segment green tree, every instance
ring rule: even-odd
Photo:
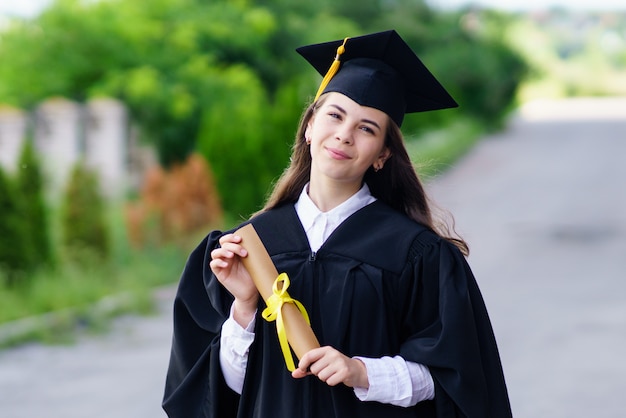
[[[0,270],[5,273],[10,285],[15,284],[19,277],[23,277],[31,268],[31,262],[33,258],[33,254],[29,239],[29,235],[26,231],[26,219],[21,209],[22,204],[14,183],[11,178],[7,176],[4,170],[0,166]]]
[[[515,104],[517,90],[527,74],[528,67],[524,60],[506,42],[505,34],[514,17],[499,12],[468,9],[436,13],[422,2],[415,6],[412,0],[396,0],[393,7],[376,22],[377,28],[391,25],[398,30],[459,104],[459,108],[407,116],[403,129],[408,132],[422,131],[441,126],[462,115],[479,120],[489,128],[500,128],[504,119]]]
[[[285,163],[303,101],[312,95],[319,80],[293,51],[297,45],[319,41],[324,33],[334,36],[357,32],[354,24],[325,13],[296,16],[271,4],[264,5],[249,1],[160,0],[152,2],[149,8],[137,0],[112,0],[104,2],[82,2],[78,0],[58,0],[37,19],[16,24],[3,34],[0,44],[0,99],[26,108],[49,96],[59,95],[78,100],[100,95],[109,95],[123,100],[129,107],[133,120],[138,124],[142,139],[156,145],[161,162],[167,167],[183,160],[198,146],[210,161],[220,185],[220,194],[225,197],[225,208],[236,213],[248,213],[260,205],[268,182],[279,175]],[[248,155],[234,153],[235,149],[255,153]],[[305,80],[311,87],[305,90],[299,80]],[[308,30],[312,23],[320,32]],[[301,78],[305,67],[309,76]],[[234,189],[236,196],[228,197]]]
[[[33,20],[14,22],[0,36],[0,101],[28,108],[42,99],[57,95],[76,100],[105,95],[115,97],[126,103],[144,141],[155,145],[161,162],[166,168],[185,159],[194,149],[201,151],[213,167],[226,210],[245,215],[260,205],[268,183],[282,172],[303,103],[313,96],[321,78],[293,51],[296,46],[368,32],[396,28],[460,102],[461,109],[406,118],[405,132],[443,125],[460,114],[481,118],[489,123],[500,120],[509,108],[519,81],[519,63],[501,42],[489,38],[494,32],[477,33],[462,23],[468,21],[464,13],[435,12],[422,0],[365,0],[355,7],[353,0],[328,0],[296,2],[288,0],[153,0],[148,7],[140,0],[113,0],[101,1],[57,0],[42,15]]]
[[[44,265],[49,264],[52,260],[52,255],[48,213],[44,197],[43,188],[43,178],[39,161],[31,140],[25,142],[19,161],[16,182],[17,180],[17,187],[22,198],[23,206],[22,217],[28,221],[25,224],[25,235],[26,233],[34,254],[33,263],[40,265]]]
[[[277,24],[269,11],[246,2],[218,1],[210,4],[197,0],[158,0],[145,7],[145,3],[137,0],[86,2],[78,0],[57,0],[35,20],[15,23],[4,32],[0,44],[0,101],[24,107],[34,106],[38,101],[51,96],[61,96],[80,101],[92,96],[109,95],[122,99],[127,103],[145,138],[157,145],[161,161],[166,165],[184,160],[194,147],[196,132],[204,103],[198,97],[205,98],[210,95],[212,86],[211,73],[234,64],[257,68],[262,80],[277,79],[267,43]]]
[[[83,256],[95,255],[105,260],[111,253],[110,239],[106,214],[105,202],[100,191],[99,181],[96,173],[85,167],[83,163],[78,163],[72,170],[63,202],[62,219],[62,228],[63,244],[70,258],[76,258],[81,262]]]

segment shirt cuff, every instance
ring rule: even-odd
[[[253,331],[255,326],[256,316],[250,321],[246,328],[241,327],[234,319],[232,315],[232,306],[229,318],[222,325],[220,340],[220,364],[224,378],[227,384],[231,389],[240,394],[242,390],[247,364],[249,349],[254,339],[255,335]]]
[[[354,393],[360,401],[376,401],[406,407],[415,405],[421,401],[434,398],[434,383],[427,367],[417,363],[405,361],[401,356],[372,358],[354,357],[365,363],[370,388],[354,388]]]

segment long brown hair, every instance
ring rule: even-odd
[[[448,214],[449,222],[442,218],[435,220],[432,213],[431,204],[405,148],[402,132],[395,122],[388,118],[385,143],[391,152],[391,156],[377,173],[371,166],[364,175],[364,180],[368,185],[373,196],[417,222],[422,224],[457,246],[463,254],[468,255],[469,249],[467,244],[454,230],[454,222],[452,216]],[[324,102],[326,95],[322,95],[318,101],[309,105],[302,115],[293,147],[289,165],[276,183],[263,208],[257,213],[261,213],[287,203],[295,203],[305,185],[309,182],[311,167],[311,157],[309,147],[306,143],[305,132],[308,124],[312,117]]]

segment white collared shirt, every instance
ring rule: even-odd
[[[355,357],[365,364],[368,376],[369,388],[354,388],[355,395],[362,401],[376,401],[405,407],[412,406],[421,401],[434,398],[434,384],[428,368],[422,364],[406,361],[400,356],[393,357],[371,358]],[[364,184],[360,190],[344,202],[327,212],[322,212],[313,202],[308,195],[308,183],[304,188],[294,207],[306,233],[312,251],[316,252],[337,227],[351,215],[376,200],[371,194],[368,186]],[[254,318],[245,329],[234,321],[231,307],[231,315],[222,328],[220,350],[220,361],[225,380],[229,387],[239,394],[242,390],[249,348],[254,339]]]
[[[308,183],[304,188],[298,200],[295,204],[296,211],[306,233],[312,251],[316,252],[337,227],[350,216],[359,210],[376,200],[371,194],[368,186],[365,183],[360,190],[338,206],[326,212],[322,212],[311,199],[307,193],[308,187]]]

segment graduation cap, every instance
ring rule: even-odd
[[[324,77],[315,99],[325,92],[337,92],[345,95],[361,105],[375,108],[384,112],[400,126],[406,113],[421,112],[455,107],[459,106],[394,29],[357,37],[300,47],[295,49]]]

